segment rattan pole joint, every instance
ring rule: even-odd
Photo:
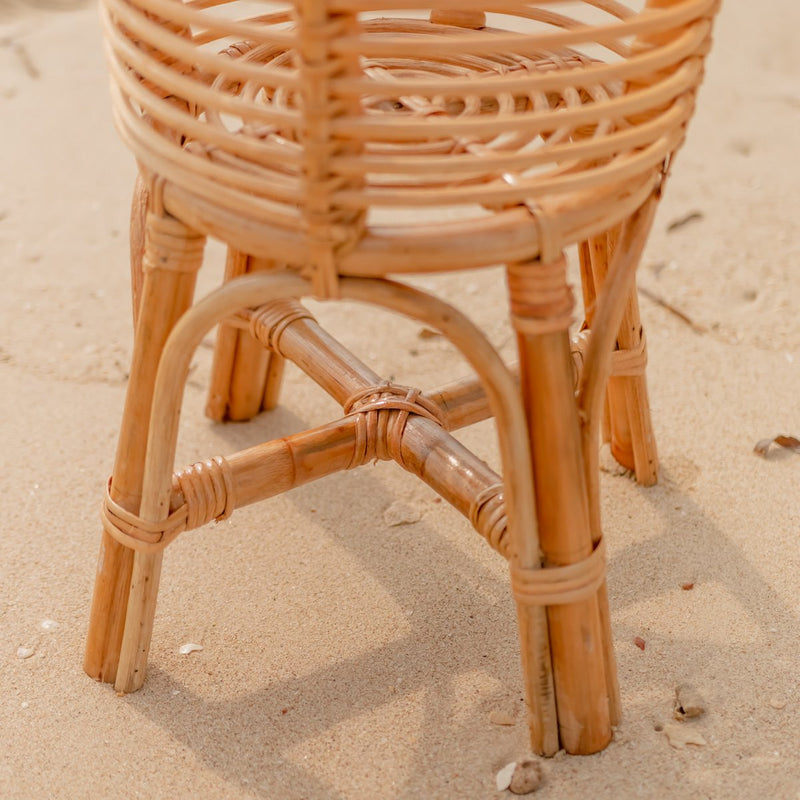
[[[498,483],[486,488],[475,497],[470,509],[469,518],[473,527],[488,543],[492,548],[504,557],[508,558],[509,541],[507,537],[508,530],[507,519],[507,511],[504,493],[504,487],[502,483]]]
[[[101,507],[101,519],[103,528],[111,537],[124,546],[136,551],[153,554],[160,552],[180,534],[186,529],[187,508],[184,506],[171,513],[167,519],[156,523],[150,523],[116,503],[111,497],[112,478],[109,478]]]
[[[566,259],[562,253],[551,261],[539,260],[523,263],[510,264],[507,268],[507,276],[510,298],[512,324],[517,332],[535,335],[567,330],[573,320],[574,298],[572,290],[566,280]]]
[[[243,312],[243,316],[249,317],[249,328],[252,335],[255,339],[274,352],[283,355],[280,346],[280,339],[286,328],[294,322],[303,319],[315,321],[314,316],[300,302],[293,300],[279,300],[261,306],[254,310]]]
[[[539,261],[546,263],[558,262],[563,256],[561,241],[558,230],[558,222],[557,217],[547,212],[541,204],[528,201],[525,206],[533,218],[538,233],[540,250],[539,255]],[[512,176],[504,175],[504,180],[513,185],[517,180]]]
[[[632,377],[645,375],[648,359],[645,333],[640,327],[638,339],[634,347],[618,348],[611,353],[611,365],[610,376],[615,377]],[[581,371],[586,360],[591,334],[589,330],[583,330],[571,338],[571,350],[576,368],[576,389],[579,382]]]
[[[512,591],[517,603],[528,606],[555,606],[572,604],[593,597],[604,583],[606,573],[605,550],[604,540],[600,539],[588,557],[572,564],[561,566],[546,566],[542,568],[523,568],[512,564],[510,568]]]
[[[190,466],[173,476],[173,493],[180,492],[185,500],[179,507],[172,510],[167,519],[160,522],[150,522],[127,510],[111,498],[112,478],[108,480],[101,508],[101,518],[104,529],[115,539],[126,547],[145,553],[157,553],[164,549],[182,533],[202,526],[213,520],[218,522],[228,518],[235,508],[235,493],[231,467],[223,457],[219,456]]]
[[[419,389],[396,385],[386,381],[377,385],[360,390],[347,399],[343,409],[346,416],[354,416],[356,420],[356,443],[350,469],[371,461],[392,459],[405,468],[402,452],[402,439],[409,416],[413,414],[432,420],[444,428],[445,418],[440,407],[421,393]]]

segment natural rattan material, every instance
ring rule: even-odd
[[[701,72],[715,0],[652,3],[646,14],[637,15],[620,2],[513,4],[489,19],[491,27],[476,30],[406,18],[374,18],[383,8],[375,2],[307,3],[252,17],[253,3],[104,0],[118,126],[142,165],[169,182],[176,207],[196,198],[274,231],[269,257],[308,267],[313,274],[333,269],[342,274],[383,274],[387,264],[369,257],[386,247],[394,251],[390,271],[450,268],[519,261],[538,256],[542,235],[535,224],[523,238],[507,236],[516,222],[502,211],[525,204],[556,229],[545,232],[551,254],[570,242],[608,229],[652,189],[658,168],[681,141]],[[363,216],[377,208],[459,209],[470,222],[472,259],[438,252],[445,237],[465,228],[465,222],[452,222],[437,233],[426,213],[422,223],[382,226]],[[226,217],[209,225],[211,233],[223,233],[229,224]],[[595,205],[597,189],[607,192],[603,208]],[[591,218],[576,217],[591,205]]]
[[[85,663],[88,674],[133,692],[144,680],[163,550],[177,535],[301,484],[378,459],[393,459],[444,496],[508,562],[517,607],[532,748],[538,753],[595,752],[607,744],[620,713],[606,586],[597,461],[600,432],[641,483],[655,482],[657,463],[644,379],[646,354],[633,277],[666,177],[693,111],[718,0],[539,0],[493,7],[477,0],[435,0],[432,6],[367,0],[101,0],[116,124],[140,167],[130,226],[136,344],[114,471],[103,506],[104,530]],[[276,405],[284,361],[293,361],[343,406],[343,417],[325,426],[173,471],[178,418],[192,354],[208,331],[220,325],[207,410],[212,419],[245,419]],[[305,295],[363,301],[397,311],[440,331],[464,354],[476,376],[432,392],[389,384],[330,337],[296,300]],[[505,264],[510,313],[519,348],[519,367],[506,366],[481,331],[452,305],[386,276],[482,267]],[[452,436],[452,431],[490,415],[496,419],[503,475],[497,475]],[[229,246],[225,284],[194,304],[195,279],[209,235]],[[578,246],[585,316],[581,332],[569,340],[575,302],[566,277],[565,249]]]

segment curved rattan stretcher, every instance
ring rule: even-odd
[[[538,753],[593,752],[605,746],[620,712],[605,586],[604,549],[599,516],[597,449],[601,428],[617,458],[650,484],[658,471],[644,380],[645,349],[632,280],[673,155],[683,140],[702,75],[717,0],[545,0],[491,4],[475,0],[440,0],[424,7],[409,0],[300,0],[268,3],[239,0],[102,0],[116,125],[141,167],[131,224],[136,342],[115,468],[103,506],[104,533],[85,662],[89,674],[133,692],[144,679],[163,548],[179,534],[294,486],[381,457],[417,474],[455,506],[508,562],[518,613],[532,745]],[[204,334],[221,322],[207,412],[214,418],[247,418],[276,403],[282,364],[290,358],[343,405],[343,418],[319,428],[173,472],[179,408],[191,356]],[[322,330],[297,298],[351,298],[398,311],[438,329],[463,352],[477,376],[428,393],[384,381]],[[519,341],[520,367],[507,368],[479,330],[452,305],[386,276],[491,266],[505,264],[511,317]],[[453,437],[451,431],[492,414],[497,421],[503,475],[496,475]],[[226,283],[193,306],[194,281],[208,235],[229,245]],[[566,277],[565,249],[575,244],[579,252],[585,314],[583,330],[570,341],[574,302]]]

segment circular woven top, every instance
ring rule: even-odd
[[[521,238],[509,237],[507,221],[525,211],[537,217],[532,238],[551,237],[553,247],[625,213],[640,194],[650,191],[662,166],[682,140],[700,78],[716,0],[651,0],[637,3],[612,0],[513,2],[493,6],[462,0],[425,7],[403,0],[391,3],[391,12],[372,0],[301,0],[286,4],[230,0],[103,0],[116,121],[144,170],[163,179],[183,205],[193,198],[201,209],[195,221],[216,217],[223,236],[238,218],[254,222],[271,241],[274,257],[291,261],[335,261],[342,271],[364,272],[368,254],[388,249],[390,270],[464,266],[463,253],[419,259],[454,225],[476,231],[468,248],[475,265],[519,256]],[[509,252],[502,252],[501,236],[507,239]],[[392,245],[378,248],[375,236]],[[356,251],[366,242],[364,259]]]

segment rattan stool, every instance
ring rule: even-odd
[[[136,335],[131,373],[114,470],[103,505],[103,535],[85,661],[87,673],[130,693],[144,682],[163,548],[178,535],[304,482],[377,459],[393,459],[437,490],[509,561],[511,586],[517,607],[533,751],[590,753],[606,747],[620,712],[609,619],[598,495],[598,444],[603,430],[616,456],[645,484],[655,481],[657,466],[644,381],[645,353],[633,278],[669,166],[692,113],[718,0],[606,0],[515,2],[493,9],[481,0],[437,0],[431,5],[370,0],[302,0],[264,3],[239,0],[102,0],[117,127],[140,164],[131,225]],[[173,472],[178,417],[192,353],[210,329],[221,322],[207,412],[214,418],[248,418],[276,403],[284,359],[293,360],[343,406],[343,418],[318,428]],[[365,301],[406,315],[440,331],[466,356],[476,377],[428,393],[384,381],[327,334],[297,300],[304,296]],[[510,311],[518,342],[519,368],[509,368],[470,319],[444,300],[395,280],[401,275],[499,265],[506,267]],[[499,477],[449,433],[488,415],[496,417],[503,475]],[[196,304],[192,294],[207,235],[229,246],[226,282]],[[578,246],[586,322],[571,341],[574,300],[566,278],[565,249]]]

